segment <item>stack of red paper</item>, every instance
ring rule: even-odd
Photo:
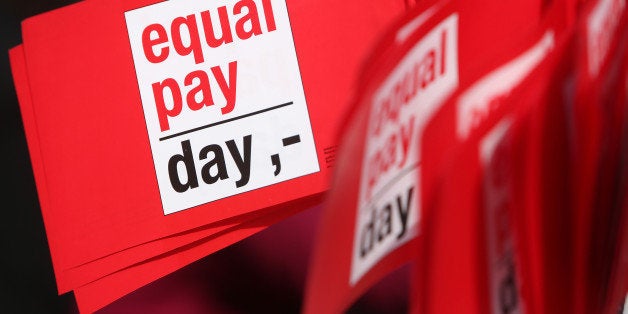
[[[74,291],[81,312],[91,312],[144,285],[311,206],[324,204],[304,296],[303,313],[341,313],[376,283],[401,265],[412,265],[410,306],[412,313],[591,313],[616,314],[628,291],[628,17],[625,0],[475,1],[450,0],[365,2],[258,0],[218,1],[184,0],[88,0],[23,21],[23,44],[10,50],[11,61],[59,293]]]
[[[446,1],[422,2],[390,28],[372,53],[353,99],[355,106],[340,136],[336,170],[324,210],[310,270],[304,309],[306,313],[336,313],[347,309],[367,289],[402,264],[412,264],[410,306],[412,313],[617,313],[628,291],[628,206],[626,195],[628,152],[628,18],[625,1],[608,0],[572,1]]]
[[[336,155],[336,126],[346,110],[358,67],[382,28],[407,9],[404,1],[361,2],[260,0],[220,1],[88,0],[25,20],[22,25],[23,44],[9,52],[59,293],[74,292],[81,312],[91,312],[144,285],[213,252],[253,234],[294,213],[321,202]]]

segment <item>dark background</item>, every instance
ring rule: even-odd
[[[301,308],[307,265],[321,207],[308,209],[256,235],[198,261],[121,299],[99,312],[103,313],[298,313]],[[7,50],[21,43],[20,21],[28,17],[70,4],[76,1],[26,0],[0,0],[0,29],[1,33],[0,68],[2,147],[0,170],[3,174],[0,237],[2,247],[0,253],[0,313],[78,313],[74,297],[71,293],[58,296],[39,205],[18,104],[12,79]],[[407,268],[402,268],[385,279],[367,293],[349,309],[349,313],[405,313],[407,308]]]

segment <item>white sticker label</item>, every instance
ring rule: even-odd
[[[163,205],[164,215],[320,171],[285,0],[250,0],[230,1],[172,0],[126,12],[125,16],[157,179]]]
[[[418,180],[420,155],[419,149],[422,133],[426,123],[448,95],[458,86],[458,73],[457,36],[458,15],[453,14],[441,22],[408,52],[374,95],[366,140],[360,186],[352,260],[350,284],[354,284],[383,257],[409,240],[416,236],[419,219],[420,191]]]

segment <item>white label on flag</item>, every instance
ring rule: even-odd
[[[125,16],[157,179],[165,215],[227,197],[317,172],[319,167],[285,0],[248,0],[230,1],[172,0],[126,12]]]
[[[458,56],[457,52],[458,32],[458,14],[453,14],[436,26],[408,52],[376,92],[371,107],[360,185],[350,280],[350,284],[354,284],[379,261],[386,255],[414,237],[418,231],[420,195],[419,179],[420,145],[423,129],[426,123],[448,95],[452,93],[458,85]]]

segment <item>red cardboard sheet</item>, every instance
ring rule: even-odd
[[[624,118],[622,105],[614,104],[612,99],[621,88],[622,64],[625,55],[627,15],[625,1],[588,1],[583,7],[578,23],[577,70],[576,93],[573,106],[574,122],[573,135],[573,161],[574,177],[572,191],[574,206],[574,227],[573,231],[575,272],[574,283],[574,302],[577,313],[587,313],[600,312],[605,301],[599,297],[606,294],[598,291],[607,285],[609,261],[604,259],[614,256],[607,247],[600,244],[614,242],[614,224],[618,221],[617,216],[621,210],[614,204],[619,183],[616,178],[618,172],[619,142],[621,124]]]
[[[504,206],[510,206],[514,197],[507,182],[487,186],[485,181],[490,178],[493,167],[505,167],[480,159],[481,145],[492,137],[488,134],[504,133],[530,103],[511,96],[522,82],[533,79],[531,73],[544,65],[540,65],[563,39],[564,28],[568,24],[563,4],[557,3],[543,17],[544,23],[531,33],[521,33],[492,47],[493,57],[478,60],[479,67],[464,73],[471,78],[440,109],[426,127],[422,149],[423,170],[421,174],[422,186],[425,236],[421,238],[421,252],[411,300],[413,313],[454,313],[460,311],[483,313],[500,313],[504,307],[514,314],[521,310],[519,288],[510,284],[519,280],[519,270],[511,268],[520,263],[515,244],[517,237],[509,230],[512,224],[494,218],[500,213],[502,219],[511,220],[504,209],[497,210],[490,205],[496,199]],[[509,282],[508,299],[503,301],[501,286]],[[501,243],[507,250],[496,250],[496,243]],[[487,194],[488,187],[497,190]]]
[[[495,288],[493,283],[510,278],[511,272],[501,273],[500,264],[492,261],[504,259],[504,264],[515,256],[504,256],[515,252],[496,254],[489,246],[488,241],[506,241],[485,235],[492,228],[510,228],[507,223],[505,227],[495,225],[493,209],[482,201],[485,197],[484,186],[489,174],[484,173],[487,166],[481,163],[480,140],[484,137],[489,138],[488,132],[504,133],[510,128],[511,120],[503,118],[501,127],[495,126],[504,113],[515,108],[501,100],[516,87],[507,84],[518,84],[553,47],[553,37],[541,37],[532,47],[504,66],[494,70],[445,104],[442,110],[427,127],[423,149],[425,153],[423,159],[425,172],[423,173],[425,194],[434,193],[424,199],[426,213],[425,224],[424,250],[420,258],[423,265],[422,274],[416,279],[424,283],[414,295],[418,312],[433,313],[452,313],[461,308],[474,313],[495,313]],[[461,100],[472,95],[477,105],[490,103],[491,111],[476,121],[471,132],[461,138],[457,132],[461,126],[456,124],[456,109],[460,109]],[[501,81],[506,89],[495,88],[494,79],[507,70],[511,82]],[[519,63],[520,68],[524,59],[528,59],[527,72],[514,73],[512,65]],[[483,90],[483,97],[478,94],[479,86],[490,86],[482,83],[492,81],[491,90]],[[506,194],[501,202],[508,205],[512,196]],[[509,190],[508,182],[502,182],[498,189]],[[536,54],[534,60],[530,60],[531,54]],[[491,262],[489,270],[485,265]],[[423,296],[417,293],[424,290]],[[490,253],[497,255],[491,258]]]
[[[518,258],[523,273],[522,288],[526,307],[535,312],[542,313],[573,312],[572,292],[567,288],[572,286],[573,273],[572,244],[571,231],[573,220],[569,191],[571,168],[568,161],[570,154],[567,132],[569,119],[565,109],[573,94],[573,46],[571,42],[572,33],[568,31],[557,43],[557,50],[529,78],[525,91],[513,96],[515,104],[528,103],[532,105],[530,113],[517,121],[517,137],[513,175],[515,184],[513,207],[513,216],[517,241],[520,251]]]
[[[615,92],[614,100],[616,112],[616,118],[621,121],[619,124],[618,156],[620,160],[618,166],[616,173],[617,186],[615,198],[613,204],[613,209],[617,211],[615,218],[618,225],[616,227],[617,233],[616,240],[612,249],[609,275],[608,290],[608,296],[604,303],[603,313],[612,313],[626,302],[626,297],[628,291],[628,189],[626,185],[628,181],[628,78],[628,54],[625,50],[623,53],[623,63],[618,86]],[[624,39],[624,45],[628,40]],[[627,36],[625,32],[623,36]]]
[[[285,205],[289,210],[272,208],[247,215],[240,223],[237,219],[218,228],[201,228],[182,234],[160,239],[110,255],[86,264],[62,272],[59,277],[65,280],[76,280],[82,284],[74,291],[81,312],[92,312],[101,308],[136,289],[160,278],[192,262],[253,234],[299,210],[320,202],[316,195],[299,201],[290,202]],[[9,50],[23,117],[29,139],[29,144],[34,172],[40,174],[43,169],[42,164],[35,153],[37,140],[28,133],[36,131],[35,125],[29,126],[33,122],[27,78],[24,71],[20,71],[23,61],[22,46]],[[38,184],[39,193],[45,195],[40,186]],[[62,281],[58,284],[63,285],[67,281]],[[35,175],[43,179],[44,175]]]
[[[404,9],[402,2],[382,7],[349,2],[322,4],[290,3],[283,19],[272,19],[268,12],[277,13],[282,4],[277,1],[261,3],[267,32],[258,36],[273,35],[271,28],[293,36],[303,90],[307,98],[307,115],[299,114],[299,119],[308,118],[316,147],[316,172],[206,203],[166,215],[156,178],[155,153],[149,144],[150,123],[161,123],[164,117],[174,120],[174,113],[167,110],[156,121],[144,117],[137,73],[143,75],[133,57],[129,41],[137,39],[128,33],[130,27],[124,13],[151,7],[151,1],[110,2],[96,0],[83,2],[32,18],[23,23],[24,50],[33,106],[33,117],[37,130],[29,130],[29,146],[41,156],[42,164],[35,166],[37,179],[55,272],[62,291],[83,284],[83,280],[65,279],[64,271],[124,250],[260,209],[312,195],[321,195],[327,188],[327,173],[333,159],[335,119],[343,113],[352,78],[365,50],[381,26]],[[192,180],[180,174],[191,168],[184,140],[170,160],[179,173],[171,182]],[[290,171],[290,161],[300,161],[304,157],[275,157],[273,150],[268,157],[267,171],[281,173],[278,163],[283,162],[283,171]],[[246,153],[247,136],[223,142],[223,156],[235,156],[235,148]],[[307,134],[292,134],[276,140],[288,148],[307,143]],[[232,71],[232,61],[210,71],[218,83],[210,86],[215,90],[221,87],[219,71]],[[244,120],[249,113],[230,118],[228,111],[223,121]],[[171,46],[172,53],[181,51],[185,58],[182,46]],[[241,176],[234,176],[235,186],[244,182]],[[174,95],[164,91],[165,79],[161,89],[163,98]],[[290,15],[291,31],[285,23],[286,13]],[[360,7],[360,14],[348,14],[356,7]],[[222,92],[228,80],[223,72]],[[199,61],[195,52],[187,60]],[[340,22],[347,26],[338,32]],[[212,168],[221,171],[217,161]],[[293,175],[299,171],[293,162]],[[241,170],[229,165],[228,171]],[[210,150],[217,154],[214,145]],[[289,129],[289,123],[281,128]]]
[[[423,295],[412,294],[418,304],[415,309],[420,313],[519,313],[523,310],[520,288],[520,278],[515,260],[515,248],[510,216],[511,184],[507,175],[510,171],[509,132],[513,120],[506,117],[491,129],[475,133],[455,150],[457,158],[451,162],[442,184],[438,201],[432,215],[426,219],[425,242],[425,254],[421,255],[426,286],[422,287]],[[446,197],[455,193],[456,197]]]
[[[375,47],[362,76],[352,110],[341,135],[337,170],[322,218],[311,266],[305,298],[305,313],[341,312],[372,284],[400,265],[414,260],[418,252],[413,241],[423,233],[422,185],[417,182],[419,169],[423,169],[420,146],[424,124],[440,106],[446,97],[467,80],[478,59],[491,57],[491,50],[486,48],[527,24],[538,19],[540,8],[538,3],[493,3],[482,7],[455,1],[419,4],[389,29],[385,38]]]

